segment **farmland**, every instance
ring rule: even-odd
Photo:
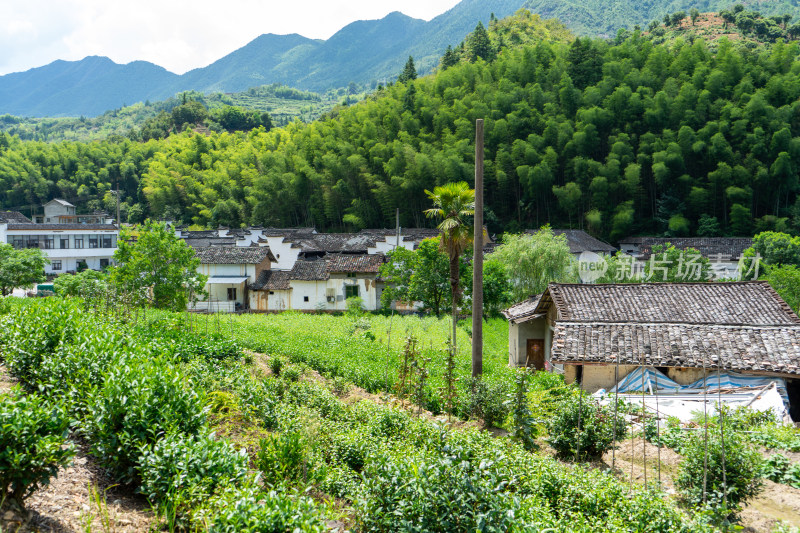
[[[499,439],[473,426],[457,430],[405,409],[348,394],[349,384],[314,377],[305,364],[287,362],[277,373],[266,369],[272,361],[245,353],[238,344],[224,338],[214,330],[207,333],[180,315],[151,316],[96,313],[73,301],[55,299],[2,305],[0,336],[3,364],[24,388],[4,398],[3,404],[20,409],[36,401],[55,410],[74,430],[64,435],[66,450],[76,441],[117,480],[150,502],[161,524],[213,531],[322,531],[328,520],[359,531],[552,531],[711,531],[658,492],[633,488],[605,473],[528,452],[516,439]],[[376,342],[384,321],[375,317]]]

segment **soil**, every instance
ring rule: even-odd
[[[761,493],[742,510],[740,523],[745,533],[772,531],[783,522],[796,527],[800,527],[800,490],[786,485],[765,480]],[[633,482],[643,486],[645,478],[645,457],[647,468],[646,473],[648,486],[658,480],[659,454],[658,447],[650,443],[643,444],[641,437],[634,439],[628,439],[620,443],[613,457],[615,474],[622,480],[630,481],[632,476]],[[682,457],[673,450],[663,447],[660,450],[660,469],[662,489],[668,494],[675,495],[674,478],[677,474]],[[606,469],[611,469],[612,461],[612,452],[607,452],[596,466]]]
[[[24,509],[20,509],[10,498],[0,503],[0,531],[17,533],[40,532],[76,532],[92,530],[119,533],[148,531],[155,520],[146,499],[129,488],[115,485],[93,458],[85,445],[81,444],[71,465],[61,469],[48,486],[40,488],[24,502]],[[0,365],[0,393],[7,392],[16,383]]]

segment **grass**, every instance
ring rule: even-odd
[[[218,317],[201,315],[192,317],[194,327],[216,331],[236,341],[246,349],[272,356],[282,356],[295,363],[301,362],[327,376],[340,376],[370,392],[393,391],[403,356],[403,350],[407,337],[415,336],[428,372],[428,385],[430,394],[435,395],[443,383],[446,344],[449,339],[451,324],[448,318],[368,315],[357,317],[287,312],[279,314],[258,314]],[[511,382],[512,371],[508,366],[508,325],[504,319],[493,319],[484,325],[484,377],[489,382]],[[457,334],[458,347],[456,374],[460,383],[465,384],[471,376],[471,339],[462,322]]]

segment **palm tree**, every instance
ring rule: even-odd
[[[433,192],[424,191],[433,202],[434,207],[424,212],[427,217],[441,219],[440,223],[437,227],[441,232],[440,249],[448,255],[450,263],[450,280],[452,299],[452,349],[456,354],[457,309],[460,300],[459,273],[459,265],[460,257],[472,241],[473,233],[472,229],[466,218],[474,215],[475,199],[475,191],[465,182],[457,182],[435,187]]]

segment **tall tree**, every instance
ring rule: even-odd
[[[454,66],[458,63],[459,59],[457,54],[453,49],[451,45],[448,45],[447,49],[442,57],[440,61],[440,70],[445,70],[450,67]]]
[[[400,83],[407,83],[417,78],[417,74],[413,58],[410,55],[401,73],[398,77],[397,81]]]
[[[142,226],[138,227],[135,234],[127,229],[122,231],[114,257],[116,264],[111,270],[110,282],[120,290],[136,296],[140,304],[148,304],[154,307],[178,311],[186,309],[187,305],[204,293],[204,287],[207,277],[197,272],[200,261],[190,247],[163,223],[148,221]]]
[[[11,293],[14,288],[30,288],[37,283],[45,281],[44,266],[50,262],[40,249],[36,248],[24,249],[16,249],[8,244],[0,244],[0,295],[5,296]]]
[[[468,38],[469,53],[470,61],[475,62],[478,58],[483,59],[488,62],[493,60],[495,56],[495,51],[490,38],[486,29],[480,21],[472,33]]]
[[[468,217],[474,216],[475,198],[475,191],[469,188],[467,182],[455,182],[434,188],[433,192],[425,190],[426,195],[432,200],[434,207],[425,211],[425,215],[430,218],[442,219],[437,228],[441,231],[440,247],[448,256],[450,263],[450,280],[452,300],[452,340],[454,352],[456,348],[456,334],[458,310],[458,305],[460,301],[460,286],[459,265],[460,257],[472,241],[472,228]]]

